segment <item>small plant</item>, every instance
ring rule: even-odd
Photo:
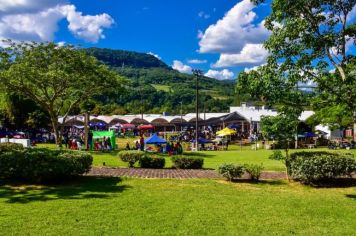
[[[123,151],[119,152],[119,156],[122,161],[127,162],[129,167],[132,168],[136,162],[140,160],[140,158],[144,157],[145,155],[145,153],[141,151],[131,150],[129,151]]]
[[[256,164],[245,164],[244,166],[246,173],[248,173],[250,177],[251,181],[252,180],[258,181],[261,175],[262,171],[264,168],[262,164],[258,165]]]
[[[273,152],[269,157],[269,159],[274,160],[285,160],[285,158],[281,150],[274,150]]]
[[[227,163],[220,165],[218,168],[218,173],[220,174],[228,180],[231,181],[234,179],[239,178],[244,174],[244,166],[240,165],[230,164],[225,164]]]
[[[165,164],[165,158],[157,156],[153,156],[145,155],[146,156],[142,156],[139,160],[139,164],[141,168],[150,168],[159,169],[164,168]]]
[[[203,169],[204,159],[199,157],[173,156],[172,158],[173,166],[174,168],[183,169]]]

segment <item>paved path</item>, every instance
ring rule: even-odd
[[[179,179],[206,178],[211,179],[215,179],[222,178],[222,176],[218,174],[215,170],[199,170],[187,169],[189,170],[181,169],[156,169],[134,168],[121,168],[93,167],[87,175],[94,176],[120,176],[144,178],[151,178],[172,179],[170,178]],[[286,175],[285,172],[263,172],[260,179],[286,179]],[[245,174],[242,178],[249,178]]]

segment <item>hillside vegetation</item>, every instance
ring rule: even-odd
[[[96,58],[130,80],[130,85],[126,93],[106,99],[100,98],[96,99],[102,104],[98,104],[95,110],[96,114],[115,114],[138,113],[155,113],[168,112],[174,114],[180,113],[181,103],[183,108],[184,113],[195,111],[195,80],[194,75],[184,74],[174,70],[166,64],[154,56],[144,53],[132,52],[120,50],[93,48],[85,49],[88,53]],[[230,105],[237,104],[234,100],[234,93],[235,81],[221,81],[203,76],[199,80],[200,99],[201,103],[200,107],[207,112],[224,112],[228,111]]]

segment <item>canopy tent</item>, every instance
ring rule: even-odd
[[[143,129],[154,129],[154,126],[152,125],[140,125],[138,128],[142,130]]]
[[[145,144],[166,144],[167,142],[167,141],[161,138],[156,134],[153,135],[144,141]]]
[[[113,131],[92,131],[93,135],[93,140],[98,139],[105,138],[103,137],[110,138],[110,142],[113,150],[114,149],[116,148],[116,141],[115,132]]]
[[[198,142],[199,144],[203,144],[214,143],[212,140],[208,140],[203,138],[198,138]],[[195,143],[197,141],[195,139],[191,142]]]
[[[231,124],[227,126],[228,128],[232,129],[236,129],[240,127],[240,125],[235,124]]]
[[[125,129],[134,129],[135,127],[135,125],[131,124],[122,124],[122,128]]]
[[[305,137],[316,137],[317,135],[315,133],[311,132],[305,132]]]
[[[225,129],[224,127],[224,129],[217,132],[216,134],[220,136],[227,136],[232,135],[237,133],[236,131],[226,127]]]
[[[89,125],[91,127],[100,127],[101,128],[106,126],[106,124],[102,122],[90,122]]]

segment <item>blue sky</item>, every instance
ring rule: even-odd
[[[263,20],[270,12],[270,5],[266,4],[256,7],[247,0],[236,1],[230,0],[122,0],[39,0],[35,1],[27,0],[16,1],[10,0],[2,0],[0,7],[0,38],[11,38],[17,40],[53,41],[62,43],[79,44],[85,47],[98,47],[129,50],[155,54],[170,66],[185,73],[189,73],[192,67],[202,69],[208,76],[220,79],[235,79],[239,71],[263,64],[267,58],[267,53],[262,46],[263,41],[268,37],[269,33],[263,26]]]

